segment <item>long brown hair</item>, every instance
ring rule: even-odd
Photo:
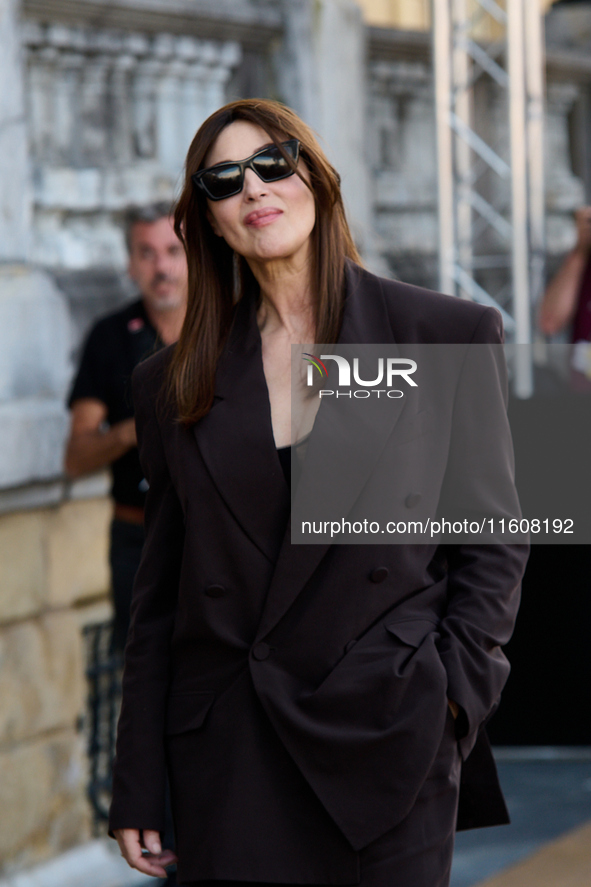
[[[274,100],[242,99],[226,105],[212,114],[197,131],[187,154],[184,187],[175,209],[175,230],[184,245],[188,263],[188,301],[186,317],[170,366],[169,387],[176,404],[179,419],[185,424],[194,423],[208,413],[213,401],[216,366],[229,330],[235,301],[256,287],[254,276],[242,256],[236,263],[233,251],[222,238],[215,235],[207,218],[207,201],[203,193],[192,184],[191,176],[203,166],[205,157],[222,130],[236,120],[248,121],[263,128],[293,166],[293,162],[281,147],[281,142],[294,137],[300,141],[300,152],[310,172],[310,184],[316,206],[316,221],[312,234],[312,281],[315,317],[316,341],[329,344],[337,340],[342,320],[345,257],[361,262],[346,220],[338,174],[327,160],[312,131],[292,110]]]

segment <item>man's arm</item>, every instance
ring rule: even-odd
[[[575,314],[582,279],[591,254],[591,207],[583,207],[576,212],[577,232],[577,244],[566,257],[556,274],[547,286],[540,309],[539,320],[540,330],[547,335],[552,335],[558,332],[571,322]]]
[[[74,478],[106,467],[137,445],[134,419],[127,419],[115,424],[107,429],[103,430],[107,415],[107,407],[102,401],[91,398],[82,398],[73,403],[71,411],[71,427],[65,455],[65,469],[68,475]]]

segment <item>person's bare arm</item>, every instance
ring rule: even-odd
[[[580,287],[587,263],[591,254],[591,207],[582,207],[576,214],[578,238],[576,246],[567,256],[546,289],[540,309],[539,322],[541,331],[547,335],[553,335],[565,327],[573,318],[576,311]]]
[[[156,877],[165,878],[167,874],[164,867],[177,862],[177,858],[172,850],[162,850],[159,832],[151,830],[144,829],[142,833],[137,829],[118,829],[113,832],[120,848],[121,854],[131,867],[145,874]],[[149,854],[142,854],[142,848],[148,850]]]
[[[101,430],[107,415],[107,408],[103,402],[95,399],[84,398],[74,402],[71,412],[71,427],[65,455],[65,470],[70,477],[77,477],[106,467],[136,445],[135,423],[132,418],[115,424],[106,430]]]

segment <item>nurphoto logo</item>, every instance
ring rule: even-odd
[[[402,380],[412,387],[418,387],[416,382],[410,377],[417,371],[417,363],[411,358],[378,358],[377,375],[375,379],[365,380],[360,378],[359,358],[353,358],[353,379],[355,384],[363,387],[347,392],[337,390],[323,389],[319,391],[319,398],[330,396],[342,397],[369,398],[373,394],[379,398],[382,393],[391,398],[397,399],[404,396],[404,392],[393,387],[395,381]],[[302,359],[308,362],[307,375],[307,386],[314,386],[314,367],[320,374],[321,378],[328,378],[328,369],[323,361],[334,361],[338,369],[338,388],[351,388],[351,364],[343,355],[329,354],[323,354],[318,357],[309,353],[304,353]],[[385,381],[386,388],[377,388]]]

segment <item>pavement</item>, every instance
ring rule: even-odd
[[[591,887],[591,747],[571,748],[497,748],[494,752],[512,821],[512,825],[460,833],[457,837],[450,887]],[[35,868],[0,879],[0,887],[137,887],[156,886],[158,882],[130,870],[122,858],[114,841],[106,838],[91,841]]]
[[[458,833],[450,887],[554,887],[591,887],[591,747],[544,748],[496,748],[495,753],[500,777],[512,821],[511,825]]]
[[[589,887],[591,883],[591,822],[562,838],[548,844],[523,862],[480,883],[479,887]]]
[[[108,837],[90,841],[60,855],[46,863],[7,877],[0,881],[0,887],[141,887],[154,886],[157,882],[151,877],[132,871],[121,856],[116,842]]]

